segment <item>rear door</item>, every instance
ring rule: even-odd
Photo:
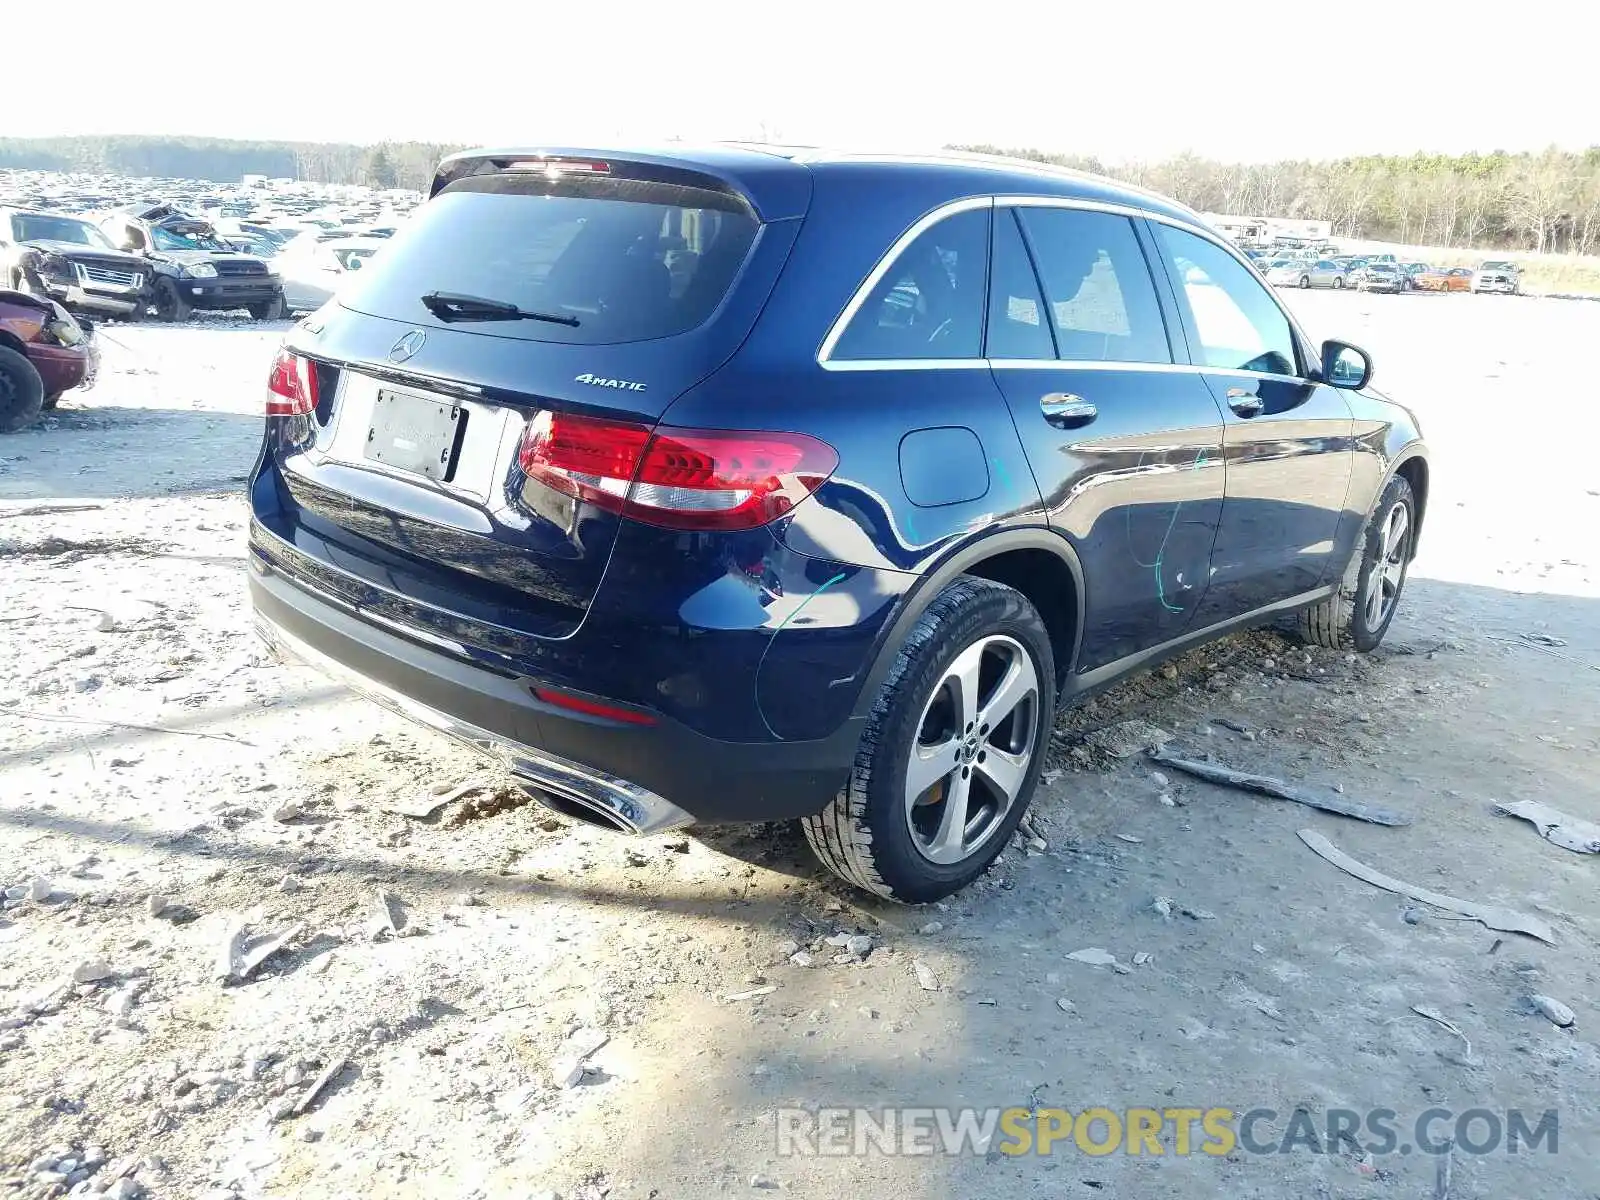
[[[1084,571],[1084,632],[1078,668],[1083,673],[1179,636],[1192,622],[1205,591],[1211,550],[1224,494],[1221,411],[1201,377],[1179,363],[1136,222],[1121,214],[1022,200],[996,209],[986,355],[1005,395],[1053,523],[1073,542]]]
[[[598,586],[619,530],[617,464],[633,461],[665,408],[737,349],[764,302],[792,241],[797,219],[762,223],[748,199],[709,174],[575,163],[571,172],[540,162],[538,170],[486,168],[447,184],[363,270],[351,274],[338,302],[292,332],[289,347],[315,364],[316,413],[269,424],[266,461],[254,484],[257,519],[287,545],[284,569],[311,576],[363,609],[411,627],[425,625],[454,642],[526,651],[517,635],[564,636],[579,624]],[[525,469],[532,437],[565,460],[564,489]],[[581,445],[550,445],[581,422]]]
[[[1353,464],[1352,414],[1342,392],[1314,380],[1291,322],[1271,291],[1227,248],[1209,238],[1167,224],[1152,222],[1186,327],[1193,358],[1223,409],[1227,494],[1211,562],[1211,581],[1199,620],[1210,625],[1294,597],[1328,582],[1334,544]]]

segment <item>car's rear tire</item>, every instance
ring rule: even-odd
[[[6,346],[0,346],[0,433],[17,432],[35,421],[44,407],[45,393],[43,381],[38,372],[24,355]]]
[[[1311,281],[1309,275],[1302,275],[1299,280],[1298,285],[1301,289],[1309,289],[1311,285]]]
[[[1335,276],[1333,283],[1333,288],[1336,290],[1342,290],[1345,286],[1345,281],[1343,277],[1339,276]]]
[[[1370,652],[1382,641],[1397,609],[1408,568],[1417,525],[1415,496],[1407,480],[1398,474],[1388,483],[1366,522],[1336,594],[1298,614],[1298,632],[1304,641],[1335,650]]]
[[[1004,847],[1032,799],[1048,743],[1055,702],[1055,669],[1049,636],[1036,609],[1018,590],[988,580],[963,576],[938,595],[907,636],[871,711],[848,782],[824,811],[801,822],[807,839],[823,864],[846,881],[875,894],[906,903],[928,903],[957,892],[983,873]]]
[[[191,315],[192,307],[179,291],[177,287],[170,279],[162,278],[157,283],[154,290],[154,305],[158,319],[164,322],[179,322],[187,320]]]
[[[288,313],[284,299],[280,296],[270,301],[246,306],[253,320],[276,320],[284,318]]]

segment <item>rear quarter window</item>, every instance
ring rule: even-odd
[[[420,299],[434,291],[472,296],[560,318],[561,322],[533,320],[456,323],[458,328],[537,341],[590,344],[642,341],[679,335],[704,324],[723,300],[756,239],[760,223],[739,198],[685,185],[616,178],[554,178],[532,173],[508,173],[459,179],[422,207],[407,227],[352,276],[340,303],[355,311],[427,326],[443,323]]]

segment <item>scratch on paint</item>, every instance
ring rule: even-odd
[[[842,571],[821,585],[790,612],[773,631],[773,638],[791,621],[803,611],[808,604],[829,587],[845,579],[845,575]]]
[[[809,603],[824,591],[847,577],[844,572],[840,572],[825,582],[798,604],[773,631],[767,645],[763,650],[756,669],[756,706],[757,712],[768,731],[779,742],[786,740],[772,726],[761,704],[759,682],[766,659],[775,644],[778,634],[797,616],[802,612]]]
[[[1153,570],[1158,601],[1166,611],[1177,614],[1185,611],[1182,607],[1171,604],[1165,595],[1164,583],[1162,575],[1165,551],[1172,532],[1185,501],[1180,499],[1175,505],[1168,525],[1161,540],[1154,563],[1144,563],[1134,554],[1135,561],[1140,566]],[[1188,470],[1195,470],[1206,464],[1207,453],[1205,448],[1201,448]],[[1131,529],[1129,533],[1131,550]]]

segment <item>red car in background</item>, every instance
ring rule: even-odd
[[[92,388],[99,367],[99,351],[94,340],[92,326],[75,318],[53,300],[0,289],[0,433],[14,433],[32,423],[42,411],[54,407],[63,393],[76,388]]]

